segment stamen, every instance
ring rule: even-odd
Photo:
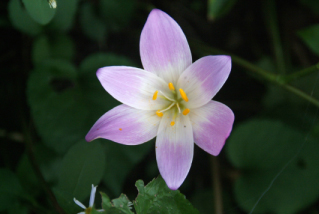
[[[159,91],[166,99],[170,101],[174,102],[176,101],[168,97],[161,91]]]
[[[182,113],[183,115],[187,115],[190,111],[190,109],[186,108]]]
[[[181,110],[178,103],[176,103],[176,105],[178,109],[179,113],[181,113]]]
[[[182,98],[187,102],[188,102],[188,98],[186,94],[183,90],[183,89],[180,88],[179,90]]]
[[[157,100],[158,90],[156,90],[153,95],[153,98],[151,99],[156,100],[156,98]]]
[[[175,90],[173,83],[170,82],[168,85],[170,90]]]
[[[172,126],[176,125],[175,124],[175,122],[173,121],[169,124]]]
[[[162,117],[163,115],[163,113],[159,110],[157,110],[156,113],[157,116]]]

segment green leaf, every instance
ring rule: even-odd
[[[75,67],[68,62],[61,60],[47,60],[39,66],[32,72],[28,81],[28,88],[27,92],[28,96],[28,100],[31,107],[31,112],[37,129],[45,144],[59,153],[64,153],[72,145],[83,138],[89,127],[86,124],[89,113],[85,105],[81,91],[77,81],[77,72]]]
[[[41,25],[37,23],[32,19],[24,8],[20,1],[21,0],[10,0],[8,7],[10,21],[11,21],[13,26],[18,30],[29,35],[34,36],[38,34],[42,31],[42,29]]]
[[[71,194],[73,193],[56,188],[52,188],[53,192],[56,198],[58,203],[64,211],[68,214],[72,214],[80,212],[84,210],[77,205],[76,205],[74,201],[73,202],[74,195]]]
[[[63,34],[56,34],[54,35],[49,37],[44,35],[41,36],[36,39],[33,44],[32,53],[32,59],[34,64],[38,64],[47,59],[53,58],[57,59],[61,59],[70,60],[73,58],[75,50],[74,49],[74,44],[73,42],[67,35]]]
[[[160,177],[158,177],[145,186],[143,181],[139,180],[135,183],[139,193],[134,203],[134,206],[137,214],[144,214],[148,213],[150,214],[154,213],[169,214],[190,214],[199,213],[190,203],[183,194],[181,194],[178,190],[174,191],[169,189],[166,184],[164,180]]]
[[[317,152],[319,148],[318,142],[310,137],[305,138],[306,134],[277,121],[269,120],[252,120],[238,126],[234,130],[227,143],[226,152],[232,164],[241,171],[240,175],[235,184],[235,197],[239,205],[247,212],[251,210],[258,199],[266,190],[272,181],[273,183],[269,190],[258,203],[255,212],[260,213],[294,213],[304,208],[316,200],[319,195],[319,184],[317,181],[319,174]],[[290,160],[292,162],[281,172],[283,168]],[[297,158],[293,158],[296,154]],[[276,178],[279,172],[279,176]]]
[[[64,191],[70,193],[73,197],[69,199],[71,200],[75,197],[81,201],[90,195],[92,184],[97,185],[100,181],[102,177],[105,167],[105,154],[102,146],[98,142],[90,143],[83,141],[73,146],[64,157],[62,161],[62,166],[59,177],[59,182],[57,188]]]
[[[77,9],[78,3],[80,1],[76,0],[56,0],[57,5],[56,12],[55,16],[54,17],[48,26],[54,30],[66,31],[70,29],[71,29],[72,26],[74,21]]]
[[[82,6],[80,11],[81,15],[80,16],[80,21],[83,32],[87,37],[95,41],[99,42],[103,42],[106,38],[107,30],[106,31],[106,26],[100,19],[100,18],[95,15],[95,12],[93,6],[90,2],[85,2]]]
[[[53,151],[41,144],[37,144],[33,149],[33,153],[41,171],[44,178],[48,183],[52,184],[56,184],[58,181],[58,176],[57,171],[61,164],[61,158],[57,157],[57,156]],[[43,189],[39,184],[38,178],[35,175],[34,170],[32,167],[26,153],[21,158],[17,168],[17,175],[24,189],[31,195],[35,197],[39,195]]]
[[[30,213],[29,209],[23,204],[21,202],[15,201],[12,205],[12,206],[8,208],[7,213],[8,214],[26,214]]]
[[[99,211],[97,210],[93,207],[90,214],[109,214],[107,212],[103,211]]]
[[[111,65],[127,65],[131,62],[123,57],[110,54],[93,54],[86,59],[81,63],[79,73],[73,65],[64,60],[51,59],[45,61],[36,67],[32,72],[28,81],[28,88],[27,93],[32,115],[38,132],[46,145],[59,153],[65,153],[75,143],[82,139],[99,117],[100,117],[107,111],[119,104],[119,102],[109,95],[103,88],[96,77],[96,70],[101,67]]]
[[[104,209],[105,213],[112,214],[133,214],[132,210],[131,212],[131,207],[132,203],[129,200],[126,195],[122,194],[121,195],[119,198],[111,200],[113,201],[111,202],[109,198],[105,193],[101,192],[102,200],[102,208]]]
[[[214,20],[221,17],[229,12],[236,2],[238,0],[208,0],[208,12],[207,16],[209,20]]]
[[[154,143],[148,142],[138,146],[130,147],[105,140],[101,141],[104,143],[107,151],[107,165],[106,172],[103,178],[104,184],[111,190],[114,195],[118,195],[122,191],[122,187],[124,183],[127,176],[136,164],[138,164],[145,156],[149,152],[151,148],[154,148]]]
[[[316,24],[298,31],[297,33],[298,35],[308,47],[311,50],[318,56],[319,56],[319,24]]]
[[[1,168],[0,169],[0,212],[5,210],[11,207],[18,199],[23,192],[23,190],[18,179],[14,173],[7,169]]]
[[[132,19],[134,11],[136,7],[136,1],[128,0],[100,0],[99,3],[99,13],[104,19],[105,24],[106,23],[107,27],[114,31],[118,31],[123,28],[127,26]]]
[[[24,4],[26,9],[31,17],[37,22],[40,24],[44,25],[50,22],[54,16],[56,11],[56,9],[50,7],[50,6],[47,0],[22,0]]]
[[[100,192],[102,199],[102,208],[105,210],[107,210],[112,207],[111,201],[110,198],[105,194],[106,193]]]

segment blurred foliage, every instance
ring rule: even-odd
[[[57,213],[56,205],[48,192],[47,187],[66,214],[80,213],[82,209],[73,202],[74,197],[88,205],[91,185],[98,185],[98,191],[92,213],[99,213],[98,209],[103,208],[105,213],[215,213],[217,197],[221,198],[224,213],[319,213],[318,161],[319,119],[318,109],[304,99],[267,82],[252,72],[249,67],[241,68],[234,62],[231,74],[225,85],[217,95],[215,99],[226,104],[234,111],[236,119],[232,133],[219,157],[220,166],[221,194],[215,196],[211,178],[216,172],[211,169],[209,156],[196,147],[192,169],[181,188],[182,193],[168,189],[162,178],[152,179],[158,176],[153,140],[142,145],[129,147],[102,139],[88,143],[84,141],[84,137],[96,120],[119,103],[104,90],[95,76],[97,68],[113,65],[123,65],[141,67],[138,50],[140,34],[151,8],[159,8],[171,15],[180,24],[188,39],[202,40],[208,46],[230,52],[275,75],[279,74],[279,67],[283,68],[281,75],[293,74],[318,63],[319,49],[319,0],[271,1],[272,7],[266,7],[262,1],[210,0],[156,0],[152,1],[124,0],[56,0],[56,8],[50,7],[48,0],[11,0],[0,2],[1,54],[0,89],[0,213],[18,214],[45,213]],[[318,69],[287,83],[318,100],[319,96],[318,84],[319,80]],[[194,61],[200,57],[193,53]]]
[[[23,0],[24,5],[30,16],[37,22],[43,25],[49,23],[54,16],[56,11],[56,9],[51,6],[48,2],[47,0],[35,0],[37,1],[31,0]]]
[[[317,24],[306,28],[299,31],[298,30],[298,34],[301,38],[307,45],[309,48],[310,49],[319,56],[319,42],[317,38],[319,37],[319,24]]]
[[[234,166],[242,171],[235,184],[235,195],[236,199],[245,210],[249,212],[257,200],[256,196],[260,195],[266,191],[268,185],[279,175],[267,193],[258,203],[256,212],[271,213],[292,213],[305,207],[316,200],[319,196],[319,185],[316,181],[319,175],[317,152],[319,149],[319,145],[317,141],[311,137],[305,136],[305,133],[299,131],[289,127],[283,123],[275,120],[256,119],[246,122],[238,126],[231,135],[227,148],[227,152],[229,159]],[[276,202],[281,201],[281,203]]]
[[[219,18],[228,13],[236,2],[236,0],[208,0],[208,10],[207,15],[208,19],[213,21],[214,20],[217,18]]]

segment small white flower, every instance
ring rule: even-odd
[[[51,8],[55,9],[57,6],[57,4],[55,0],[49,0],[49,2],[50,8]]]
[[[88,208],[84,206],[81,202],[74,198],[74,202],[79,206],[84,209],[84,212],[80,212],[77,214],[90,214],[93,206],[94,204],[96,190],[97,186],[93,187],[95,186],[92,184],[92,188],[91,192],[90,197],[89,207]],[[104,210],[102,209],[100,210],[96,210],[99,212],[103,212]]]

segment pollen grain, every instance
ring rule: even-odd
[[[172,126],[176,125],[175,124],[175,122],[173,121],[169,124]]]
[[[187,95],[186,94],[183,90],[183,89],[180,88],[179,90],[182,98],[183,98],[184,101],[188,102],[189,101]]]

